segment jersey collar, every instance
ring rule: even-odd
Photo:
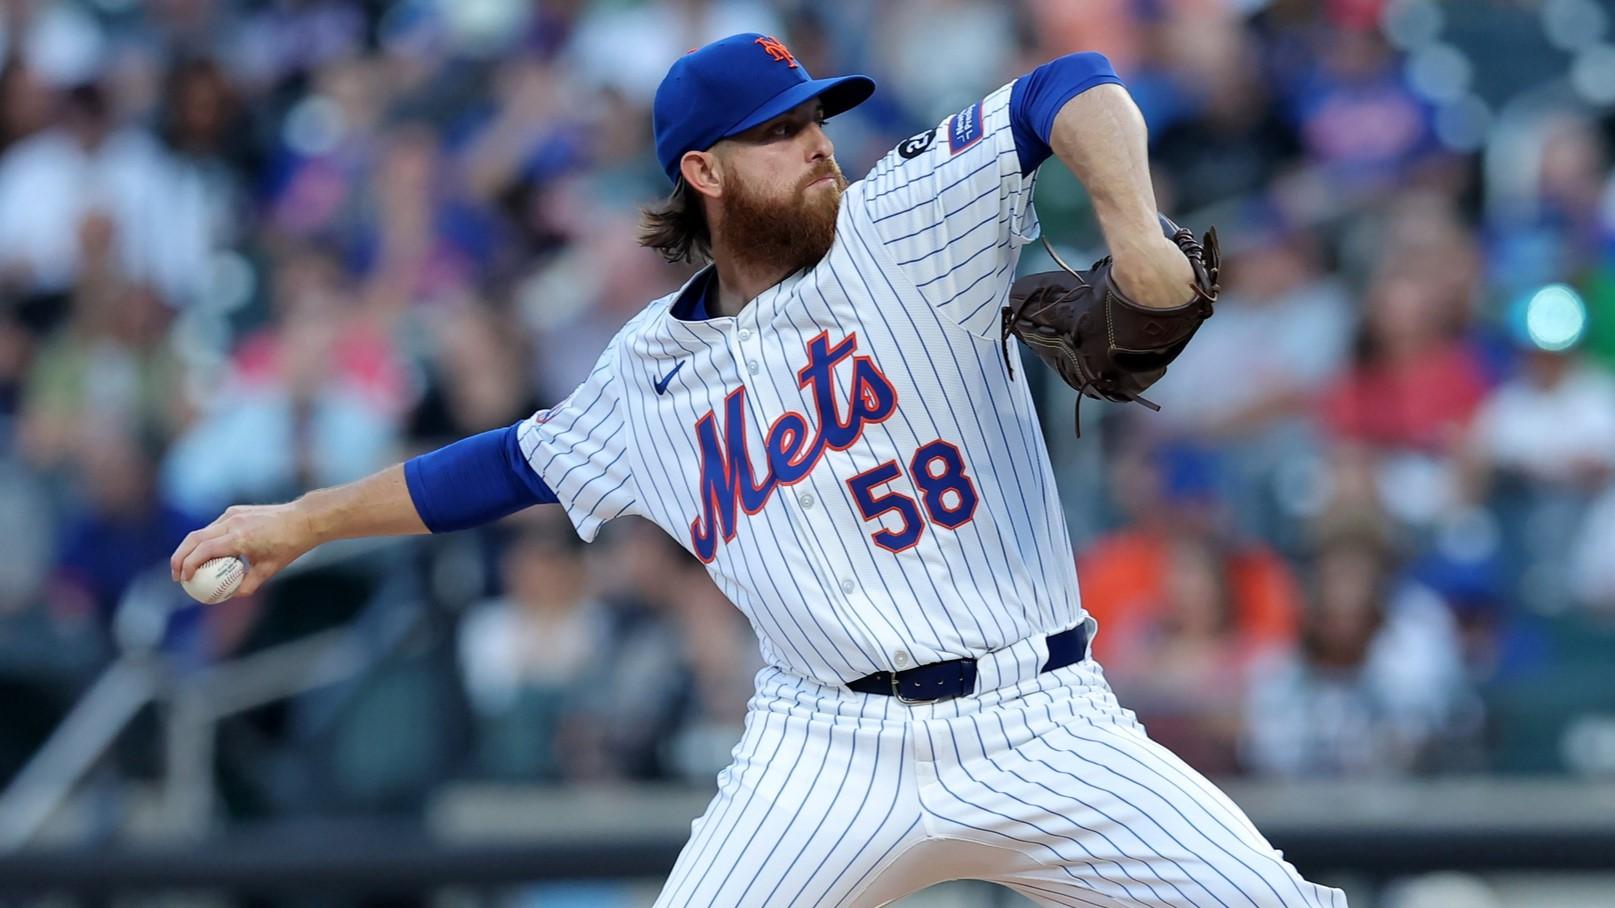
[[[711,295],[716,287],[716,269],[714,265],[708,265],[695,275],[679,294],[670,307],[670,314],[675,318],[686,322],[707,321],[709,317]]]

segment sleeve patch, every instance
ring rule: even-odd
[[[899,156],[907,160],[917,157],[931,147],[935,140],[938,130],[934,128],[925,132],[911,137],[905,140],[897,146]]]
[[[973,146],[982,139],[985,134],[983,119],[982,103],[978,101],[952,117],[949,122],[948,127],[950,154],[956,155]]]

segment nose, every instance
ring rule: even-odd
[[[807,137],[809,160],[815,162],[833,158],[834,150],[833,143],[821,125],[817,123],[810,123],[803,133]]]

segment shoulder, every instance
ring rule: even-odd
[[[638,341],[652,333],[662,318],[666,316],[678,294],[677,292],[653,300],[631,317],[622,325],[607,344],[606,352],[631,350]]]
[[[661,317],[667,313],[677,298],[679,291],[654,299],[628,320],[618,332],[613,341],[632,338],[644,333]]]
[[[859,184],[865,184],[864,196],[872,200],[885,199],[896,190],[911,185],[929,185],[916,182],[946,173],[954,177],[982,169],[982,147],[990,148],[992,156],[1003,150],[1002,146],[1010,124],[1010,103],[1015,82],[1011,81],[950,114],[935,125],[899,141],[878,160]]]

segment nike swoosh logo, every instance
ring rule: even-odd
[[[659,380],[654,382],[654,386],[657,393],[661,395],[665,394],[669,384],[672,379],[679,371],[686,361],[680,360],[666,376]]]

